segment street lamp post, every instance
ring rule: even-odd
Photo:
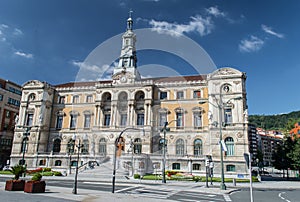
[[[113,171],[112,186],[112,193],[116,192],[115,191],[115,181],[116,169],[117,153],[119,148],[118,147],[119,142],[124,132],[128,130],[138,130],[143,132],[144,134],[144,129],[134,128],[125,128],[125,129],[121,131],[115,142],[114,160],[113,161]]]
[[[79,141],[77,145],[75,144],[76,136],[77,135],[73,135],[72,140],[74,140],[74,146],[76,146],[78,150],[77,151],[77,161],[75,173],[74,183],[72,192],[73,194],[77,194],[77,183],[78,175],[79,163],[79,159],[80,149],[85,146],[82,143],[81,145],[81,141],[79,138]],[[84,138],[87,138],[85,135]]]
[[[226,187],[224,177],[224,170],[223,153],[223,148],[222,143],[223,139],[222,134],[222,112],[224,108],[224,104],[226,104],[230,102],[232,100],[237,100],[244,99],[241,97],[237,97],[229,99],[226,103],[223,103],[222,99],[222,95],[221,90],[220,88],[220,96],[216,106],[215,104],[208,101],[208,102],[213,105],[213,106],[218,108],[219,116],[219,136],[220,154],[221,173],[221,178],[220,189],[222,190],[226,190]],[[207,102],[207,101],[200,101],[199,104],[203,104]]]
[[[162,176],[162,183],[166,183],[165,171],[166,163],[166,138],[167,126],[173,122],[178,120],[173,120],[169,122],[165,122],[163,129],[163,141],[164,139],[163,144],[163,161]]]
[[[23,138],[24,136],[23,140],[22,145],[23,143],[22,152],[23,152],[22,157],[22,161],[21,163],[24,167],[25,165],[25,154],[27,147],[27,141],[28,137],[30,134],[30,132],[29,132],[31,128],[32,127],[27,127],[25,133],[23,133]]]
[[[220,189],[222,190],[226,190],[226,187],[224,177],[224,167],[223,156],[222,141],[223,137],[222,136],[222,110],[223,104],[221,100],[221,96],[220,94],[220,98],[219,102],[221,103],[218,104],[219,112],[219,137],[220,153],[221,170],[221,180]]]

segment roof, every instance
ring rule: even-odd
[[[186,76],[168,77],[163,77],[147,78],[143,78],[142,81],[153,80],[151,81],[158,82],[170,82],[189,81],[201,81],[206,80],[207,76],[205,75],[194,75],[190,76]],[[82,87],[91,86],[95,86],[95,84],[100,83],[98,84],[112,83],[112,80],[104,80],[102,81],[98,81],[80,82],[72,82],[55,85],[53,86],[56,88],[60,88],[77,87]]]

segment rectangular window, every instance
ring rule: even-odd
[[[56,125],[56,129],[61,129],[62,127],[63,120],[63,116],[62,115],[58,115],[60,116],[57,116]]]
[[[12,87],[9,87],[8,91],[9,89],[9,91],[18,95],[21,95],[23,93],[21,91]]]
[[[58,99],[59,104],[64,104],[65,102],[65,96],[59,96],[59,101]]]
[[[177,112],[176,115],[176,121],[177,119],[176,124],[177,128],[182,128],[184,125],[184,121],[183,112]]]
[[[15,106],[20,106],[20,101],[18,100],[16,100],[12,98],[8,98],[8,104],[11,104]]]
[[[227,165],[226,167],[226,171],[231,172],[235,172],[235,165]]]
[[[224,111],[224,119],[226,126],[228,123],[228,125],[232,124],[232,109],[230,108],[225,108]]]
[[[160,92],[160,99],[167,99],[167,92]]]
[[[71,115],[70,119],[71,117],[70,124],[70,129],[75,129],[76,127],[77,119],[77,115]]]
[[[127,124],[127,114],[121,114],[121,115],[120,119],[121,117],[120,124],[122,126],[128,125]]]
[[[144,125],[144,113],[140,113],[138,114],[137,115],[137,125]]]
[[[193,164],[193,170],[200,170],[201,167],[200,164]]]
[[[184,97],[184,92],[182,91],[177,91],[177,99],[183,99]]]
[[[195,90],[193,93],[193,98],[201,98],[201,91],[199,90]]]
[[[3,99],[3,95],[1,93],[0,95],[0,101],[4,100]]]
[[[79,103],[79,96],[75,95],[77,96],[73,96],[73,103]]]
[[[159,122],[160,126],[164,126],[165,124],[166,121],[167,123],[167,114],[165,113],[160,113],[159,116]]]
[[[109,114],[105,114],[104,117],[104,126],[109,126],[110,125],[110,121],[111,115]]]
[[[32,126],[33,124],[33,114],[27,114],[27,117],[26,126]]]
[[[195,129],[203,127],[202,126],[202,117],[201,113],[194,113],[194,127]]]
[[[87,95],[86,98],[86,103],[90,103],[93,102],[93,98],[92,95]]]
[[[84,123],[84,128],[90,128],[91,119],[91,115],[90,114],[86,114],[85,116]]]

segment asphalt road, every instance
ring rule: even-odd
[[[299,202],[300,200],[300,190],[298,189],[254,189],[253,192],[253,201],[256,202]],[[250,201],[250,194],[249,190],[243,189],[242,190],[235,192],[233,192],[230,196],[231,200],[234,202],[238,202],[242,201],[245,202]]]

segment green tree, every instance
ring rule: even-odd
[[[292,160],[292,162],[293,168],[298,170],[299,172],[300,170],[300,138],[296,138],[294,141],[293,149],[290,153],[289,155]]]
[[[286,136],[288,137],[284,138],[283,143],[278,145],[273,155],[274,162],[273,163],[273,164],[276,169],[283,170],[283,174],[285,177],[285,170],[287,171],[289,170],[287,169],[293,168],[293,160],[291,156],[292,151],[293,153],[294,147],[294,142],[290,136]],[[287,173],[287,178],[289,178],[288,172]]]

